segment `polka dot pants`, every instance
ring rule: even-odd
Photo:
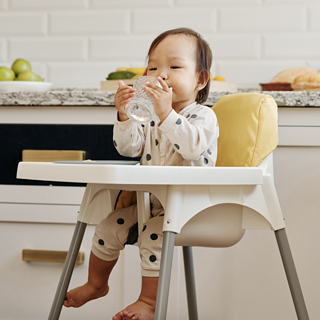
[[[136,204],[129,207],[113,211],[103,220],[100,223],[96,228],[93,239],[92,252],[99,258],[106,261],[111,261],[118,258],[121,250],[124,249],[126,243],[127,243],[129,231],[137,222],[137,207]],[[160,261],[162,245],[163,235],[162,231],[164,211],[159,201],[151,194],[151,213],[153,217],[146,222],[138,239],[138,244],[140,252],[142,276],[153,277],[159,276]]]

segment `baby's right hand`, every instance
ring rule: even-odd
[[[115,100],[115,106],[118,111],[119,115],[119,119],[120,121],[124,121],[129,119],[126,114],[125,110],[125,106],[129,103],[131,98],[134,97],[136,89],[134,89],[130,86],[126,86],[123,81],[119,81],[118,83],[119,85],[118,89],[115,95],[114,102]]]

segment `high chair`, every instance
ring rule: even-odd
[[[246,229],[269,229],[275,232],[276,237],[297,315],[298,320],[309,320],[308,315],[285,230],[285,225],[274,184],[272,152],[276,148],[278,140],[277,121],[277,105],[271,96],[254,93],[242,93],[223,96],[213,108],[218,118],[220,133],[218,141],[218,150],[217,167],[212,168],[202,167],[170,167],[130,165],[106,165],[100,162],[94,163],[19,163],[17,178],[53,181],[86,182],[87,186],[81,205],[77,224],[50,314],[48,319],[55,320],[59,317],[74,265],[87,223],[99,223],[113,208],[120,190],[137,191],[138,214],[139,231],[149,215],[148,192],[154,193],[165,209],[163,229],[164,235],[156,305],[155,320],[162,320],[166,319],[171,270],[174,245],[183,246],[189,318],[191,320],[198,320],[195,292],[195,281],[193,271],[191,246],[216,247],[229,247],[240,241],[244,235]]]

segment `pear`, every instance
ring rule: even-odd
[[[15,73],[16,76],[18,76],[21,72],[26,71],[31,71],[31,64],[27,61],[23,59],[16,59],[13,63],[11,68]]]
[[[18,81],[43,81],[43,79],[42,78],[31,71],[21,71],[16,79]]]
[[[10,69],[5,67],[0,67],[0,81],[13,81],[15,79],[15,75],[13,71],[13,70]]]

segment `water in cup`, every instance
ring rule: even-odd
[[[149,122],[153,119],[154,115],[153,101],[149,94],[141,88],[148,82],[156,85],[162,89],[162,87],[158,80],[154,77],[148,76],[141,76],[135,80],[133,87],[136,89],[136,94],[126,106],[126,113],[129,118],[139,123],[144,124]]]

